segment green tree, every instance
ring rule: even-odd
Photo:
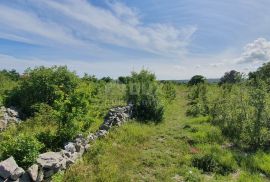
[[[205,83],[206,82],[206,78],[204,76],[200,75],[196,75],[192,77],[188,83],[189,87],[190,86],[196,85],[200,83]]]
[[[223,77],[221,77],[219,84],[219,85],[228,84],[233,84],[241,82],[241,81],[243,78],[242,74],[241,73],[234,70],[229,71],[231,72],[226,72]]]
[[[109,77],[104,77],[100,79],[100,80],[105,82],[108,83],[113,81],[113,79]]]

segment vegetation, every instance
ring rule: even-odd
[[[34,162],[39,153],[47,151],[58,151],[62,148],[64,143],[72,139],[76,134],[81,133],[85,134],[98,128],[109,108],[120,105],[133,104],[133,120],[118,128],[113,128],[107,136],[91,144],[91,148],[80,161],[73,165],[65,172],[60,173],[53,177],[53,181],[217,181],[270,181],[270,156],[269,152],[270,130],[270,107],[269,76],[269,64],[265,64],[255,72],[249,74],[248,79],[244,79],[241,73],[234,71],[228,72],[222,77],[219,85],[206,83],[204,77],[197,75],[190,80],[188,86],[167,81],[159,82],[153,73],[146,70],[131,73],[129,77],[119,77],[117,82],[108,78],[100,79],[86,74],[81,78],[64,67],[41,67],[26,70],[22,75],[16,75],[14,71],[0,71],[1,88],[0,93],[1,102],[7,106],[14,106],[19,109],[24,119],[20,125],[12,125],[5,131],[0,133],[0,159],[4,159],[12,155],[20,165],[26,168]]]
[[[145,121],[151,121],[160,122],[163,118],[164,107],[161,102],[158,93],[158,83],[157,83],[155,75],[151,73],[146,70],[143,70],[139,73],[133,72],[130,78],[130,80],[127,86],[127,102],[133,105],[133,110],[134,115],[138,120]]]
[[[222,78],[220,80],[219,85],[228,84],[233,84],[241,82],[242,78],[243,80],[243,75],[241,73],[234,70],[229,71],[231,72],[226,72]]]
[[[206,82],[206,78],[204,76],[200,75],[196,75],[192,77],[188,83],[189,86],[198,85],[196,84],[205,83]]]

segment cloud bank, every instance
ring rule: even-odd
[[[100,7],[96,6],[85,0],[66,0],[65,2],[50,0],[27,0],[19,2],[22,7],[32,7],[30,8],[20,8],[12,6],[0,5],[0,37],[31,44],[38,44],[48,46],[98,48],[112,45],[132,49],[144,51],[155,54],[169,56],[177,56],[185,53],[186,47],[189,43],[191,37],[196,30],[196,26],[177,27],[167,24],[161,24],[157,23],[151,24],[146,24],[141,20],[139,11],[119,2],[107,2],[108,8]]]
[[[244,50],[240,58],[237,59],[237,62],[240,64],[259,63],[263,63],[269,61],[270,61],[270,41],[268,41],[264,38],[259,38],[254,41],[254,42],[247,44],[244,48]]]

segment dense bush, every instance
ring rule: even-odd
[[[21,134],[21,135],[11,137],[11,138],[2,142],[0,146],[1,150],[1,159],[3,160],[11,156],[13,156],[18,164],[20,166],[26,168],[33,164],[38,156],[39,155],[39,151],[45,146],[37,140],[34,136],[25,135]]]
[[[196,75],[192,77],[188,83],[189,86],[198,85],[196,84],[205,83],[206,82],[206,78],[204,76],[200,75]]]
[[[32,70],[28,69],[24,74],[19,85],[16,89],[12,91],[6,101],[7,105],[11,105],[16,107],[20,109],[27,117],[33,115],[34,111],[32,107],[36,104],[45,103],[53,107],[54,101],[60,97],[59,93],[63,93],[64,95],[68,95],[73,92],[79,83],[79,78],[72,72],[68,71],[66,67],[53,67],[51,68],[39,67]]]
[[[256,149],[263,146],[268,145],[270,138],[269,115],[270,112],[269,108],[270,102],[269,95],[267,92],[266,87],[264,82],[259,81],[256,86],[248,84],[236,85],[227,89],[222,89],[220,95],[218,99],[214,101],[211,111],[212,120],[214,124],[220,126],[224,134],[230,138],[234,142],[239,145],[244,147],[248,147],[252,149]]]
[[[129,83],[127,86],[127,102],[133,104],[134,108],[134,116],[138,119],[143,121],[147,121],[151,120],[157,122],[161,121],[163,119],[163,115],[164,109],[162,104],[158,95],[158,87],[155,75],[145,70],[143,70],[139,73],[133,72],[130,79]]]

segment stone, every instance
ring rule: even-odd
[[[44,173],[42,169],[40,170],[39,170],[37,178],[37,182],[39,182],[43,181],[44,177]]]
[[[62,152],[49,152],[41,154],[40,154],[37,160],[37,163],[43,168],[51,170],[49,169],[51,169],[56,171],[60,169],[63,165],[63,161],[64,163],[65,161],[61,153]],[[45,177],[45,174],[44,175]]]
[[[14,180],[15,181],[22,176],[25,172],[23,168],[19,167],[17,168],[16,168],[14,172],[10,177],[10,179]]]
[[[64,149],[65,147],[65,151],[67,151],[71,153],[77,152],[76,151],[76,149],[74,143],[70,142],[66,145],[65,145]]]
[[[0,177],[4,178],[5,179],[9,178],[10,176],[14,174],[15,170],[19,167],[13,157],[9,157],[9,158],[5,160],[0,163]]]
[[[105,130],[101,130],[97,131],[96,135],[97,137],[101,137],[105,136],[108,132]]]
[[[27,171],[29,175],[33,181],[37,181],[38,174],[39,170],[39,168],[37,164],[34,164],[30,167],[29,167]]]
[[[85,150],[88,151],[90,150],[90,144],[88,144],[85,146]]]

